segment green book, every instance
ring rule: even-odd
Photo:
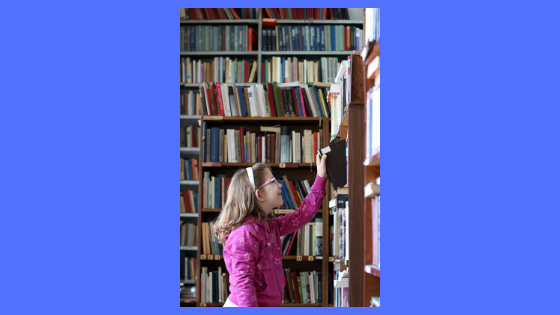
[[[268,65],[269,61],[267,60],[265,60],[265,82],[269,83],[268,82]],[[261,70],[262,72],[262,69]]]
[[[330,44],[330,27],[329,25],[325,25],[324,29],[325,35],[325,50],[327,51],[331,51]]]
[[[280,106],[280,101],[278,93],[277,82],[272,82],[273,93],[274,97],[275,105],[276,109],[277,117],[283,117],[282,114],[282,112]]]
[[[197,31],[198,35],[197,40],[198,40],[197,47],[197,51],[203,51],[203,26],[197,26]]]
[[[290,268],[284,270],[286,278],[286,286],[288,287],[289,295],[290,302],[295,304],[296,303],[294,294],[293,287],[291,284]]]
[[[307,25],[305,26],[306,40],[307,50],[310,51],[311,51],[310,40],[309,25]]]
[[[230,25],[226,25],[225,28],[225,34],[226,38],[225,45],[226,43],[225,51],[229,51],[231,50],[230,45]]]
[[[310,256],[314,256],[313,236],[313,231],[315,227],[312,223],[310,226],[309,224],[309,254]]]
[[[239,35],[238,28],[240,26],[235,25],[234,28],[234,51],[238,51],[238,44],[239,38],[237,37],[239,37],[238,33]]]
[[[301,281],[303,294],[302,297],[302,302],[304,303],[308,303],[307,294],[307,289],[306,291],[307,283],[307,279],[306,272],[300,272]]]

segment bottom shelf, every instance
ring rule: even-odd
[[[322,306],[321,304],[317,303],[283,303],[285,304],[281,304],[280,307],[318,307]]]

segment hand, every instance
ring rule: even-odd
[[[321,156],[323,157],[321,158],[318,153],[316,156],[317,171],[317,175],[323,178],[327,178],[326,167],[326,162],[327,156],[325,155]]]

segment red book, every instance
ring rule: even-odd
[[[266,162],[268,163],[272,163],[271,159],[272,153],[271,148],[272,150],[272,144],[270,140],[272,139],[272,134],[268,133],[266,135]]]
[[[330,8],[328,9],[330,14],[330,19],[334,19],[334,12],[333,8]]]
[[[299,294],[299,289],[296,274],[296,272],[292,272],[291,274],[293,290],[294,291],[295,299],[296,303],[301,303],[300,295]],[[294,235],[292,238],[292,242],[296,235],[297,231],[297,229],[295,233],[294,231]],[[290,247],[291,249],[291,245],[290,243]]]
[[[224,11],[221,9],[214,9],[217,14],[218,17],[219,15],[219,19],[227,19],[227,17],[225,15]]]
[[[279,8],[276,10],[280,12],[279,13],[280,19],[286,19],[285,15],[284,14],[284,10],[283,8]]]
[[[313,136],[314,136],[314,151],[312,152],[317,152],[318,150],[318,132],[315,132]]]
[[[258,143],[259,153],[257,158],[257,162],[263,163],[261,162],[263,162],[262,157],[262,137],[260,134],[258,137]]]
[[[250,136],[248,131],[246,131],[246,135],[249,149],[248,147],[247,158],[247,159],[250,163],[252,157],[250,148],[249,139],[250,141]]]
[[[291,91],[293,100],[293,104],[295,109],[296,117],[303,117],[300,112],[299,110],[298,101],[296,94],[296,90],[295,87],[291,87]]]
[[[308,115],[307,115],[305,107],[304,102],[302,91],[301,87],[300,89],[299,87],[297,90],[298,94],[299,92],[300,98],[302,102],[300,103],[303,111],[302,115],[303,113],[302,117],[308,117]]]
[[[245,148],[244,143],[245,129],[244,127],[240,127],[240,143],[241,161],[239,162],[244,163],[245,163],[245,151],[244,153]]]
[[[244,68],[245,68],[244,72],[245,76],[244,77],[243,82],[246,83],[248,82],[249,74],[249,63],[250,62],[246,61],[245,62]]]
[[[188,112],[188,93],[184,93],[184,110],[186,116]]]
[[[233,8],[231,8],[229,9],[236,19],[241,19],[241,18]]]
[[[271,13],[269,8],[266,8],[264,9],[269,18],[273,19],[273,17]]]
[[[276,133],[272,133],[271,136],[271,162],[274,163],[276,162]]]
[[[302,31],[300,31],[298,32],[299,36],[299,48],[300,46],[302,51],[303,50],[302,37]],[[298,72],[296,69],[296,76]],[[297,66],[296,64],[296,68],[297,70]]]
[[[327,8],[323,8],[323,19],[326,20],[327,18],[327,11],[328,9]]]
[[[220,115],[224,116],[225,115],[223,101],[221,90],[220,82],[216,82],[217,97],[219,106],[220,114]]]
[[[271,115],[271,117],[277,117],[275,106],[273,91],[273,88],[271,83],[267,83],[267,92],[269,100],[269,104]]]
[[[282,19],[282,18],[278,9],[276,8],[272,8],[273,11],[277,18],[278,19]]]
[[[245,10],[245,17],[246,19],[250,19],[250,10],[251,9],[247,8]]]
[[[185,204],[186,213],[192,213],[193,211],[190,206],[189,194],[187,190],[184,190],[183,192],[184,206]]]
[[[208,8],[204,8],[202,9],[204,12],[205,18],[208,19],[213,19],[211,14],[210,13],[210,9]]]
[[[347,34],[347,30],[345,26],[344,31],[344,50],[348,50],[347,39],[348,41]]]
[[[253,35],[250,29],[249,28],[248,37],[248,50],[251,51],[252,51],[252,35]]]
[[[289,182],[289,184],[291,188],[295,199],[296,199],[297,207],[299,208],[301,204],[301,201],[293,183],[294,182]]]

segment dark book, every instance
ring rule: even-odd
[[[263,51],[267,51],[268,50],[267,41],[268,43],[267,36],[268,38],[268,34],[265,29],[264,31],[263,29],[262,34],[262,49]]]
[[[243,88],[241,87],[237,87],[238,91],[240,107],[241,112],[241,116],[246,117],[247,117],[247,113],[246,109],[245,98],[243,92]]]
[[[276,33],[275,29],[272,29],[272,51],[276,51]]]
[[[333,273],[329,271],[328,276],[329,296],[329,304],[333,304],[333,285],[334,287],[333,280]]]
[[[321,303],[322,303],[322,272],[318,272],[317,274],[318,282],[318,302]]]
[[[211,130],[210,154],[210,161],[213,162],[219,162],[219,142],[220,129],[217,127],[212,127]]]
[[[347,184],[347,171],[346,148],[346,140],[341,140],[319,150],[320,156],[327,155],[326,164],[327,173],[330,182],[334,190],[343,187]]]

